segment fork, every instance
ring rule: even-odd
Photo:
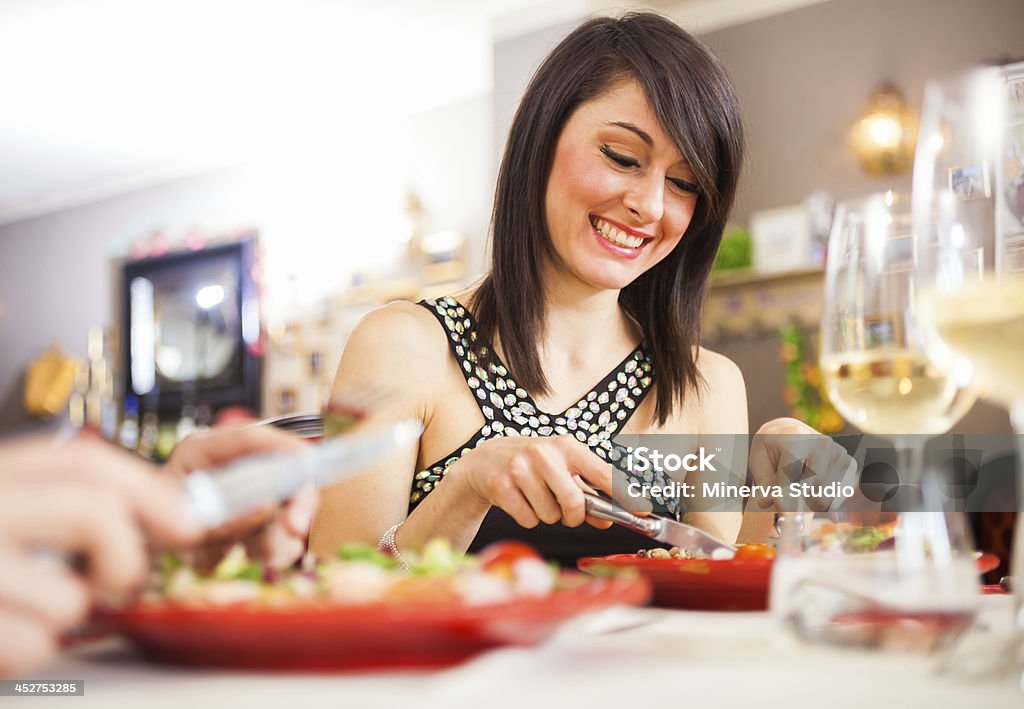
[[[332,393],[325,404],[323,412],[325,438],[336,436],[349,430],[362,421],[378,413],[398,399],[396,390],[388,386],[365,384],[360,384],[340,394]]]

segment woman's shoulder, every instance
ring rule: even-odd
[[[707,384],[709,389],[713,389],[717,386],[743,384],[743,374],[737,365],[725,355],[699,346],[697,350],[696,361],[700,374]]]
[[[701,347],[696,361],[704,383],[700,420],[700,431],[707,433],[741,433],[747,430],[747,400],[745,383],[741,370],[732,360],[721,354]]]
[[[444,366],[448,355],[447,339],[444,331],[432,313],[420,305],[406,301],[396,301],[370,311],[362,318],[353,331],[346,345],[346,354],[387,366],[390,360],[400,360],[407,368],[411,360],[415,361],[415,369],[422,374],[433,366]]]

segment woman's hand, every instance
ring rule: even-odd
[[[752,440],[748,463],[755,485],[766,486],[778,485],[784,489],[782,498],[758,497],[758,506],[765,510],[774,506],[778,511],[826,511],[835,502],[833,497],[811,496],[795,499],[789,495],[789,485],[794,482],[806,483],[815,487],[824,486],[831,482],[842,482],[856,471],[856,461],[836,442],[800,421],[790,418],[780,418],[768,422],[759,429]]]
[[[311,486],[306,486],[284,507],[254,512],[208,533],[198,560],[200,566],[216,563],[228,546],[243,540],[250,556],[279,569],[291,565],[305,552],[311,524],[317,505],[317,491]],[[216,429],[186,437],[173,451],[165,466],[165,471],[179,475],[186,475],[196,470],[214,471],[240,456],[295,450],[307,444],[300,438],[270,426],[251,426]]]
[[[501,437],[486,441],[454,463],[449,473],[463,482],[479,504],[498,506],[522,526],[529,529],[541,523],[552,524],[559,522],[568,527],[576,527],[585,522],[597,528],[608,528],[612,523],[586,515],[584,489],[596,488],[612,493],[612,467],[571,436],[551,437]]]

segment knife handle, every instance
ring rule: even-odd
[[[597,518],[615,523],[633,530],[647,536],[652,537],[658,534],[660,530],[659,520],[645,518],[629,512],[613,501],[604,499],[590,493],[584,493],[587,514]]]

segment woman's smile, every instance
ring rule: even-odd
[[[630,259],[638,257],[644,248],[653,238],[607,219],[592,214],[589,219],[593,231],[600,244],[612,253],[625,258]]]

